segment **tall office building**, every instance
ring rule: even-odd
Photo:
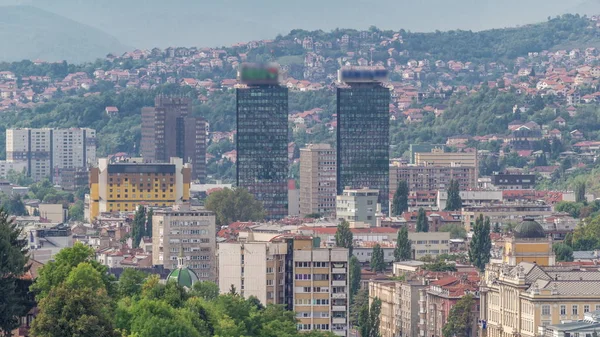
[[[155,101],[155,107],[142,107],[142,135],[140,147],[142,157],[148,162],[169,162],[170,157],[178,157],[183,159],[185,163],[192,163],[192,179],[204,182],[206,177],[206,123],[204,119],[190,116],[192,111],[191,99],[182,97],[156,96]]]
[[[153,265],[162,265],[167,269],[176,269],[178,256],[182,255],[188,268],[195,272],[200,281],[216,281],[216,235],[215,214],[207,210],[200,210],[184,209],[184,207],[176,207],[172,209],[160,209],[154,211],[152,219],[153,224],[152,243]]]
[[[278,85],[277,68],[243,65],[238,74],[239,81],[246,85],[236,89],[237,114],[237,186],[248,190],[255,198],[263,203],[269,220],[285,218],[288,213],[287,177],[288,173],[288,126],[287,122],[288,108],[288,88]]]
[[[303,215],[319,213],[324,216],[335,216],[336,202],[336,151],[328,144],[311,144],[300,150],[300,214]]]
[[[341,194],[345,188],[359,189],[365,187],[378,190],[381,209],[384,214],[389,213],[389,112],[390,94],[389,89],[381,84],[387,74],[385,70],[378,70],[355,68],[344,68],[339,71],[339,80],[341,84],[337,90],[337,195]]]
[[[93,220],[103,212],[135,211],[139,205],[162,206],[171,206],[189,201],[190,197],[190,182],[191,169],[189,164],[183,164],[182,158],[172,157],[170,163],[157,163],[127,162],[109,163],[108,158],[100,158],[98,166],[90,169],[90,194],[86,195],[85,208],[85,220]]]
[[[96,157],[96,130],[85,128],[55,129],[48,128],[34,129],[25,128],[23,129],[6,129],[6,153],[8,162],[27,162],[27,171],[30,177],[37,181],[47,178],[51,179],[60,178],[62,170],[85,169],[90,165],[95,163]]]

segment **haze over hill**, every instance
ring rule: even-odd
[[[0,4],[11,3],[26,3],[95,27],[115,36],[124,43],[140,48],[175,46],[216,46],[251,40],[272,38],[278,34],[285,34],[296,28],[311,30],[318,29],[352,28],[363,29],[373,25],[383,29],[426,31],[458,29],[479,30],[512,26],[542,21],[548,17],[568,12],[578,12],[582,14],[593,14],[600,9],[600,0],[501,0],[419,0],[380,0],[375,2],[368,0],[307,0],[300,2],[269,0],[248,1],[242,0],[201,1],[183,0],[164,1],[160,0],[128,1],[114,0],[92,1],[68,0],[0,0]]]
[[[70,0],[0,0],[0,36],[12,48],[1,48],[0,60],[15,60],[40,58],[53,61],[65,59],[71,62],[91,61],[110,52],[119,53],[125,49],[124,44],[136,48],[145,48],[175,46],[222,46],[244,41],[273,38],[278,34],[285,34],[294,29],[307,30],[345,28],[365,29],[372,25],[383,29],[420,31],[449,30],[454,29],[479,30],[519,25],[543,21],[548,17],[568,12],[586,14],[600,13],[600,0],[502,0],[423,0],[419,1],[399,0],[381,0],[374,2],[367,0],[307,0],[300,2],[269,0],[246,1],[242,0],[203,1],[181,0],[164,1],[160,0],[128,1],[114,0],[92,1]],[[5,5],[28,5],[23,7],[1,7]]]
[[[0,40],[4,44],[0,51],[0,61],[11,61],[25,59],[35,60],[39,58],[49,61],[61,61],[66,59],[72,62],[90,61],[103,56],[110,52],[122,52],[128,49],[115,38],[97,29],[40,9],[28,6],[7,6],[0,8]]]

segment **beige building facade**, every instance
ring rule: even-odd
[[[152,239],[152,254],[153,265],[162,265],[167,269],[177,269],[177,259],[182,249],[187,267],[196,273],[200,281],[217,281],[216,266],[216,233],[215,214],[207,210],[158,209],[154,211],[152,219],[153,228]]]
[[[382,300],[382,308],[380,316],[380,332],[382,337],[411,336],[419,336],[419,325],[420,319],[419,315],[420,301],[420,290],[427,288],[421,280],[416,279],[407,281],[373,281],[369,282],[369,298],[370,304],[376,297]]]
[[[455,167],[478,167],[477,152],[445,152],[441,149],[434,149],[430,152],[419,152],[415,153],[415,164],[421,166],[432,166]]]
[[[460,190],[467,190],[477,188],[478,171],[476,167],[468,166],[422,166],[406,165],[402,166],[392,165],[390,168],[389,180],[390,184],[390,191],[396,191],[399,181],[406,180],[410,191],[425,191],[446,190],[449,186],[450,179],[459,181]]]
[[[300,150],[300,214],[303,215],[319,213],[324,216],[335,216],[336,200],[336,151],[328,144],[309,144],[307,147]]]

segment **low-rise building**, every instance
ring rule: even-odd
[[[471,206],[463,207],[462,212],[464,226],[467,231],[471,231],[475,223],[476,218],[482,215],[485,217],[489,217],[491,224],[499,223],[501,226],[510,223],[518,223],[524,218],[543,219],[543,218],[552,214],[552,208],[550,205],[539,203],[514,203],[512,204],[508,204],[484,206]]]
[[[345,220],[351,223],[354,222],[363,222],[375,226],[377,222],[376,216],[378,207],[378,199],[379,191],[374,189],[363,188],[361,189],[344,189],[343,194],[336,196],[336,217],[340,220]]]

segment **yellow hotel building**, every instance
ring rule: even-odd
[[[109,163],[107,158],[98,159],[98,167],[90,169],[90,193],[86,200],[86,220],[92,220],[104,212],[135,211],[138,205],[163,206],[170,206],[190,201],[191,168],[189,164],[184,165],[182,159],[172,157],[169,163],[153,163],[127,162]]]

